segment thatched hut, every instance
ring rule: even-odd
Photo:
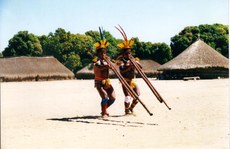
[[[170,61],[160,67],[158,70],[163,71],[161,78],[166,79],[182,79],[185,77],[190,77],[199,76],[199,78],[204,79],[209,79],[221,77],[228,77],[229,75],[229,60],[204,42],[200,40],[198,40],[187,48],[187,49]]]
[[[83,68],[77,72],[75,76],[76,76],[77,79],[94,79],[94,75],[95,77],[93,69],[93,65],[92,63],[88,65]],[[109,77],[112,78],[116,78],[116,76],[113,72],[112,69],[109,73]]]
[[[63,65],[56,59],[53,57],[15,57],[11,58],[1,58],[0,61],[0,81],[29,81],[50,80],[58,80],[69,79],[73,79],[75,78],[73,73]]]
[[[156,70],[159,68],[160,64],[152,60],[141,60],[140,62],[143,67],[143,72],[149,77],[157,77],[160,73],[160,71]],[[89,64],[89,65],[83,68],[76,73],[76,78],[79,79],[92,79],[94,78],[93,65],[94,64]],[[115,74],[111,71],[110,72],[110,78],[117,78]],[[140,77],[140,76],[136,71],[136,77]]]
[[[147,75],[145,76],[155,78],[158,77],[161,73],[161,72],[157,70],[161,65],[158,63],[152,60],[141,60],[140,63],[143,68],[142,67],[143,72]],[[136,72],[136,77],[140,77],[141,76],[137,73]]]
[[[75,76],[76,76],[77,79],[93,79],[94,78],[93,65],[92,63],[88,65],[83,68],[77,72]]]

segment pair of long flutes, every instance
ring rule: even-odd
[[[106,56],[104,59],[109,65],[114,73],[115,73],[118,78],[122,84],[128,92],[130,95],[132,97],[140,102],[141,104],[149,114],[151,116],[153,115],[148,109],[145,105],[140,99],[138,96],[133,90],[120,73],[114,65],[110,60],[109,57]]]
[[[114,65],[110,60],[108,56],[105,56],[104,59],[109,65],[112,70],[118,78],[119,80],[128,92],[130,95],[131,96],[135,99],[138,100],[145,109],[149,114],[151,116],[153,115],[148,109],[138,96],[131,88],[130,86],[123,77]],[[97,56],[92,50],[86,49],[88,52],[95,56]]]
[[[149,87],[153,93],[159,101],[161,103],[163,102],[170,111],[171,109],[164,100],[158,92],[153,86],[150,81],[149,81],[147,77],[140,67],[135,60],[132,55],[129,55],[129,59],[138,72]]]

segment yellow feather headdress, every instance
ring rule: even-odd
[[[105,38],[103,33],[103,29],[99,27],[99,32],[100,30],[99,34],[100,33],[101,40],[95,43],[94,45],[96,48],[96,50],[101,49],[107,48],[109,46],[109,42],[107,42]]]
[[[115,26],[116,29],[120,32],[124,39],[123,43],[119,43],[117,46],[122,49],[127,49],[131,48],[134,43],[135,42],[131,39],[132,40],[128,40],[126,34],[123,29],[120,25],[117,25],[121,28],[119,30],[119,28]]]

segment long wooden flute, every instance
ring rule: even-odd
[[[144,108],[149,114],[151,116],[153,115],[149,110],[138,96],[131,88],[130,86],[123,77],[114,65],[110,60],[111,59],[107,56],[105,56],[104,59],[108,64],[112,70],[118,78],[122,85],[123,85],[130,95],[130,96],[139,101]],[[91,53],[91,54],[96,56],[96,54],[92,51],[87,49],[87,51]]]
[[[136,59],[132,57],[134,56],[129,55],[129,59],[136,69],[146,83],[149,87],[153,93],[159,101],[161,103],[163,102],[170,111],[171,109],[164,100],[158,92],[153,86],[150,81],[149,81],[147,77],[140,67],[135,60]]]

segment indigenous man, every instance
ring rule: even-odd
[[[113,88],[110,82],[109,77],[109,70],[110,66],[108,65],[104,59],[106,56],[106,49],[109,44],[104,37],[102,32],[100,28],[99,28],[102,40],[101,40],[93,45],[96,47],[96,54],[97,58],[94,58],[93,63],[94,61],[94,66],[95,82],[95,86],[101,98],[101,113],[102,117],[108,117],[109,115],[107,111],[107,108],[113,104],[115,100],[115,93]]]
[[[132,52],[131,46],[133,45],[134,41],[130,40],[128,40],[126,35],[123,29],[120,27],[122,29],[120,29],[116,27],[122,35],[124,38],[124,42],[119,44],[117,46],[123,50],[121,56],[119,56],[119,63],[118,61],[119,69],[121,74],[130,86],[135,92],[139,97],[140,95],[140,91],[138,86],[135,82],[134,80],[135,72],[135,68],[130,61],[130,57]],[[124,101],[125,109],[125,114],[133,114],[133,109],[136,105],[138,102],[138,100],[132,98],[128,93],[125,87],[123,85],[122,87],[125,97]],[[140,59],[136,58],[136,62],[140,65],[139,60]]]

